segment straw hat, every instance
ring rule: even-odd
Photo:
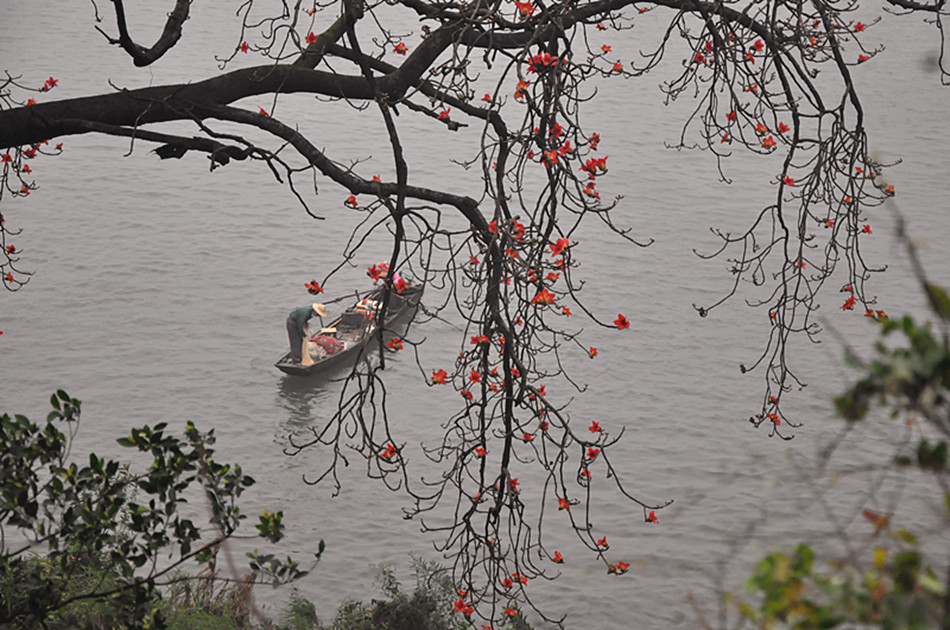
[[[327,310],[324,304],[320,303],[313,303],[312,306],[313,312],[322,317],[327,317]]]

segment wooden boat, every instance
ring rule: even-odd
[[[288,351],[274,366],[287,374],[303,376],[321,373],[359,358],[373,339],[378,329],[377,315],[383,304],[384,288],[380,286],[374,289],[364,297],[357,296],[356,302],[337,318],[309,338],[308,346],[313,363],[309,365],[293,363]],[[391,292],[385,315],[385,327],[391,327],[403,318],[414,316],[423,292],[423,286],[411,283],[399,293]]]

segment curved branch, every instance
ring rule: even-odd
[[[161,36],[151,48],[146,48],[134,42],[130,35],[126,21],[123,0],[112,0],[115,7],[117,26],[119,30],[119,39],[111,37],[100,28],[95,28],[106,37],[110,44],[118,45],[132,57],[134,65],[141,67],[149,65],[160,58],[169,50],[175,46],[181,37],[183,24],[188,19],[191,0],[177,0],[174,9],[170,12]]]

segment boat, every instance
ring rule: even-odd
[[[363,297],[357,296],[356,301],[337,318],[310,337],[307,344],[313,363],[293,363],[289,351],[275,363],[275,367],[288,375],[305,376],[321,373],[351,362],[363,355],[365,349],[373,339],[378,330],[378,313],[382,309],[385,290],[384,286],[378,286]],[[390,293],[385,315],[384,328],[390,328],[406,318],[410,319],[414,315],[423,294],[423,286],[414,282],[404,283],[401,291]]]

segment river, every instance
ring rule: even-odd
[[[328,549],[317,569],[296,586],[327,620],[345,596],[368,597],[377,565],[392,562],[408,577],[409,554],[436,560],[433,537],[400,516],[407,498],[365,478],[359,464],[344,470],[341,495],[301,482],[318,465],[320,454],[307,451],[294,458],[282,454],[290,434],[304,430],[332,412],[340,385],[286,378],[272,366],[287,344],[283,321],[289,309],[311,301],[301,286],[334,266],[357,219],[340,205],[347,193],[325,182],[311,205],[328,220],[313,221],[261,164],[235,163],[210,173],[204,157],[159,161],[143,143],[91,136],[65,138],[63,155],[34,161],[38,191],[0,208],[10,225],[24,230],[15,240],[33,277],[22,291],[0,295],[0,410],[42,419],[50,393],[61,387],[83,401],[83,423],[74,451],[128,457],[114,439],[134,425],[191,421],[216,432],[220,458],[238,462],[259,482],[247,495],[246,513],[282,509],[289,528],[288,547],[304,563],[322,537]],[[633,564],[627,576],[610,576],[568,533],[548,524],[546,533],[567,558],[560,580],[536,586],[537,601],[551,614],[568,614],[567,628],[699,627],[699,615],[719,623],[719,590],[739,591],[753,561],[770,549],[806,540],[828,543],[837,526],[868,533],[854,517],[859,498],[882,510],[901,495],[909,528],[932,519],[926,491],[887,482],[867,499],[875,477],[867,473],[817,475],[818,451],[843,429],[829,401],[851,377],[839,338],[826,334],[817,346],[798,339],[790,357],[808,388],[782,399],[790,416],[804,423],[790,442],[772,438],[746,421],[758,409],[763,383],[760,371],[741,375],[737,365],[753,361],[768,337],[767,317],[736,300],[701,320],[691,305],[710,302],[729,289],[723,260],[702,261],[691,250],[715,248],[710,226],[739,229],[774,195],[770,171],[739,158],[729,165],[734,184],[723,184],[708,154],[665,149],[678,138],[684,107],[664,107],[656,76],[634,81],[612,81],[586,111],[599,128],[612,170],[601,191],[625,196],[615,217],[656,242],[644,250],[598,232],[581,241],[586,300],[606,317],[622,311],[633,324],[624,334],[587,325],[587,341],[601,350],[596,361],[575,362],[576,375],[589,387],[572,405],[571,417],[600,419],[627,430],[615,460],[627,485],[646,500],[675,500],[654,527],[615,492],[599,492],[594,525],[610,534],[612,552]],[[888,313],[923,313],[924,302],[894,235],[894,209],[900,208],[933,280],[950,285],[950,226],[945,207],[950,163],[948,93],[929,67],[939,45],[936,32],[916,17],[888,18],[868,34],[889,48],[854,72],[867,108],[871,145],[885,160],[904,160],[885,174],[898,192],[893,204],[877,210],[866,257],[889,270],[875,279],[873,292]],[[93,29],[91,4],[59,1],[42,6],[0,3],[0,68],[35,86],[54,75],[60,83],[47,98],[78,96],[127,87],[203,78],[218,71],[212,54],[225,54],[236,38],[230,12],[196,3],[181,46],[152,68],[138,70]],[[383,174],[390,172],[374,111],[361,114],[345,105],[286,99],[277,108],[341,161],[373,156]],[[415,463],[423,459],[417,444],[439,434],[438,423],[457,408],[457,394],[428,388],[410,356],[395,355],[386,372],[392,415]],[[406,113],[400,118],[413,176],[456,183],[458,192],[477,194],[479,179],[446,159],[470,157],[478,127],[452,134]],[[883,420],[843,443],[828,470],[849,471],[884,460],[906,428]],[[877,330],[859,315],[838,310],[838,296],[828,292],[822,321],[867,356]],[[432,319],[412,331],[427,340],[420,358],[427,370],[453,358],[461,339],[452,325]],[[366,286],[365,267],[386,257],[385,242],[378,242],[326,289],[331,296]],[[613,49],[629,59],[637,52],[638,29],[610,36]],[[162,8],[136,8],[134,26],[155,25]],[[271,610],[288,594],[258,590]],[[243,104],[271,109],[266,98]],[[867,23],[880,11],[859,14]]]

